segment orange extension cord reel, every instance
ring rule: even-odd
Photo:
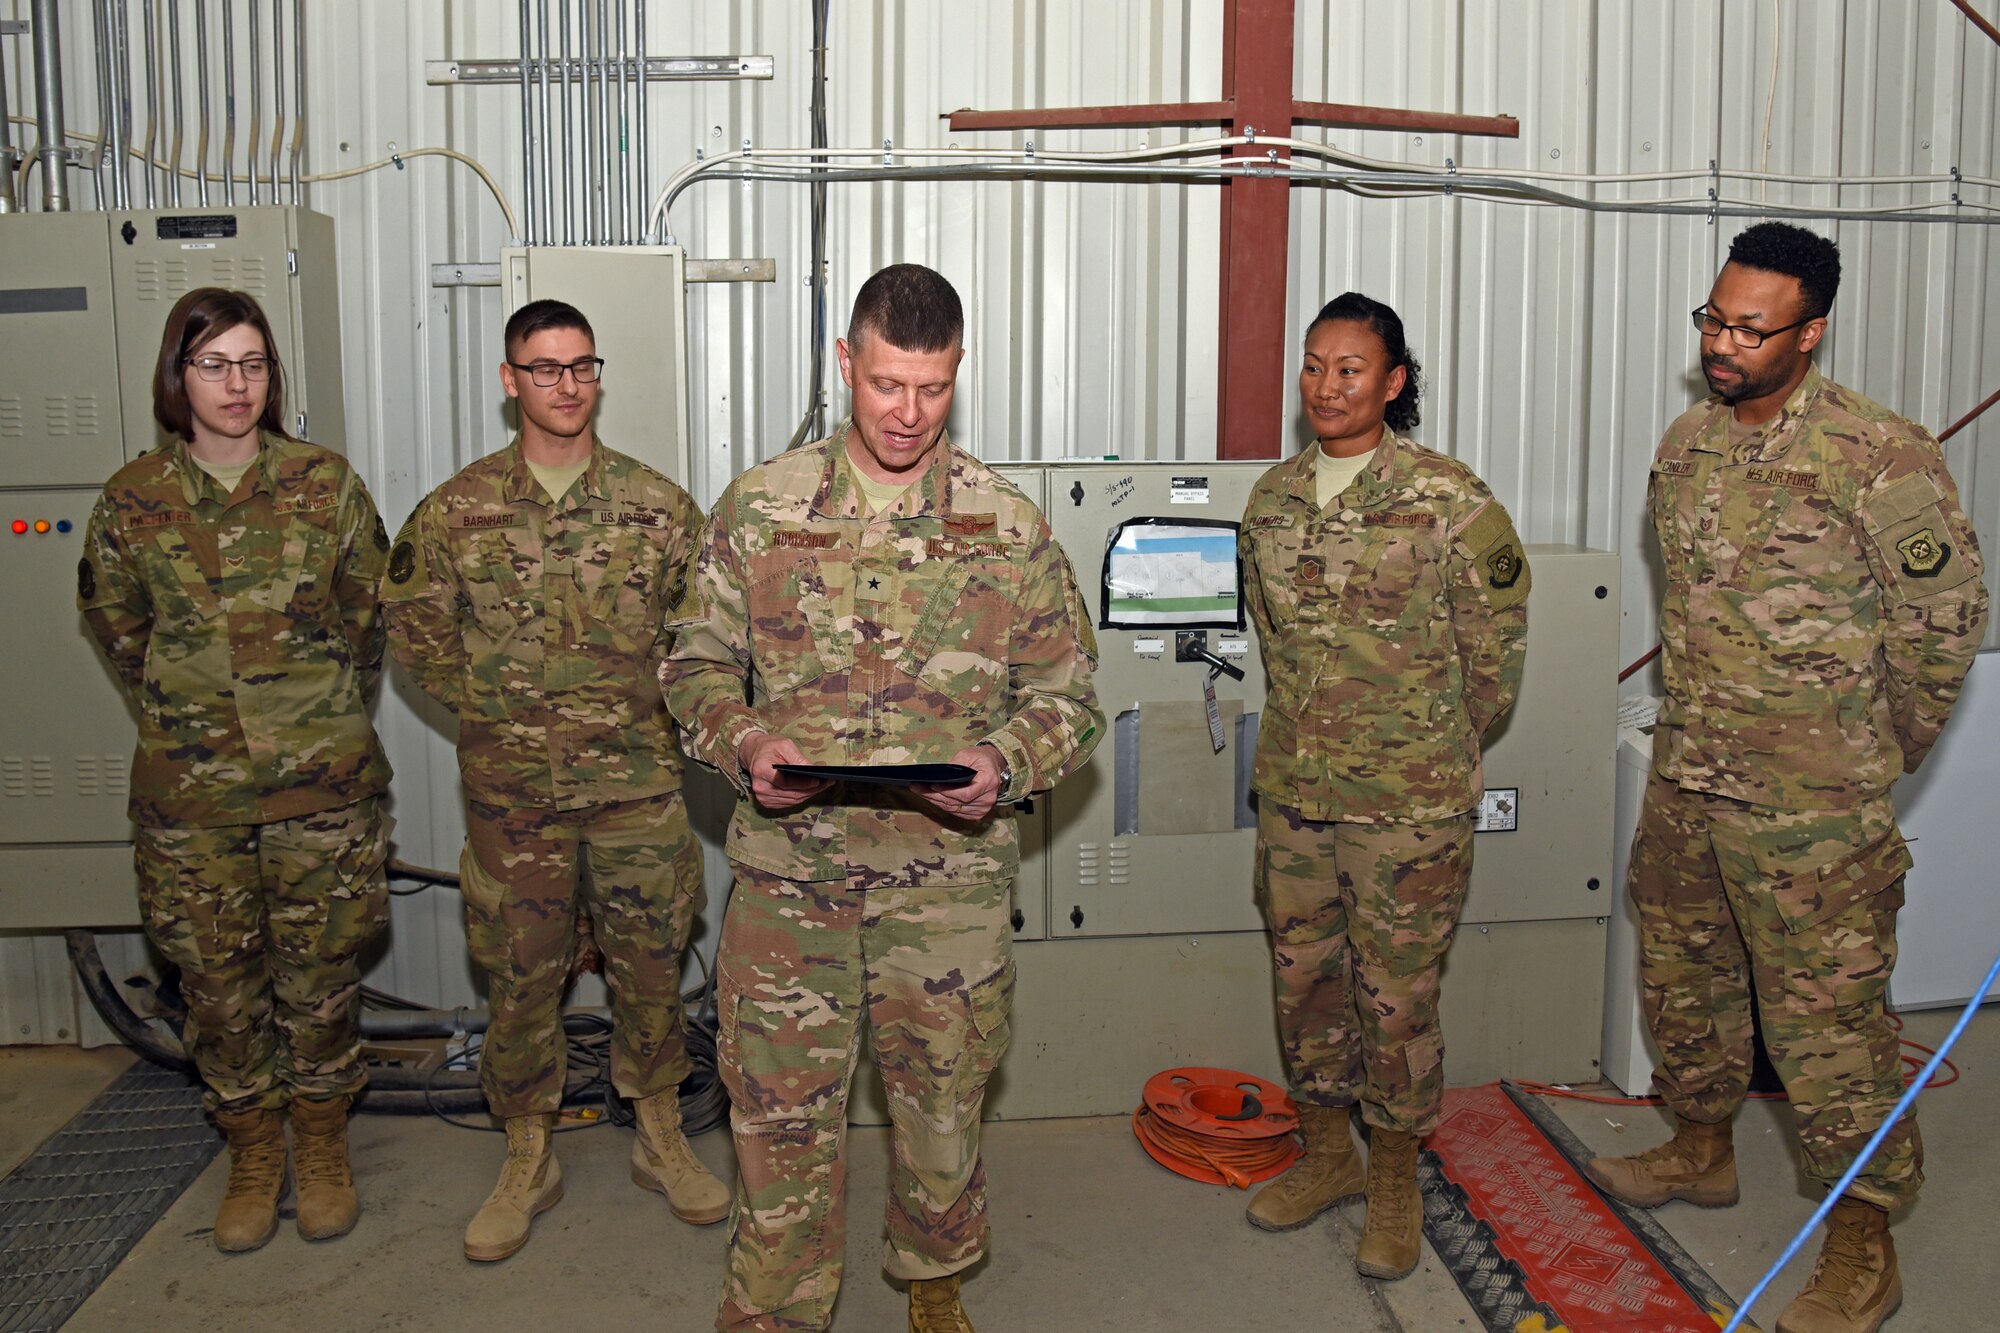
[[[1162,1071],[1148,1080],[1132,1122],[1135,1135],[1151,1158],[1174,1173],[1199,1182],[1244,1188],[1287,1171],[1302,1152],[1296,1137],[1298,1111],[1284,1090],[1262,1078],[1224,1068],[1186,1067]]]

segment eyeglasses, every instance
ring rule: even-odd
[[[543,362],[529,364],[507,363],[510,367],[530,375],[535,386],[542,387],[553,387],[559,384],[565,371],[570,373],[578,384],[594,383],[600,379],[605,362],[601,357],[587,357],[567,364]]]
[[[1740,349],[1755,349],[1769,338],[1811,322],[1814,317],[1808,317],[1778,328],[1765,330],[1739,324],[1727,324],[1703,308],[1691,312],[1692,324],[1703,336],[1716,336],[1727,331]]]
[[[272,372],[273,360],[265,356],[252,356],[235,360],[215,355],[201,355],[184,360],[183,364],[192,368],[203,381],[218,382],[227,379],[231,367],[239,368],[247,381],[263,381],[269,379]]]

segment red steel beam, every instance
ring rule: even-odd
[[[1482,116],[1416,111],[1350,104],[1315,102],[1299,100],[1292,103],[1293,122],[1349,128],[1378,128],[1451,133],[1508,138],[1519,138],[1520,122],[1512,116]]]
[[[1148,128],[1164,126],[1198,126],[1228,123],[1235,108],[1227,101],[1193,103],[1147,104],[990,111],[963,109],[948,113],[949,128],[953,131],[1106,128]]]
[[[1286,436],[1288,372],[1291,366],[1285,322],[1289,251],[1290,187],[1285,178],[1236,178],[1221,185],[1220,345],[1218,351],[1218,457],[1226,460],[1282,457]],[[1230,133],[1283,137],[1291,134],[1293,98],[1294,0],[1231,0],[1224,15],[1223,94],[1236,107]]]

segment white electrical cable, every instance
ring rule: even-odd
[[[670,211],[674,198],[703,177],[800,181],[1042,177],[1134,179],[1173,177],[1216,181],[1242,175],[1283,175],[1293,180],[1317,180],[1363,191],[1369,186],[1347,175],[1317,169],[1278,154],[1279,149],[1364,169],[1382,179],[1368,184],[1394,189],[1396,177],[1408,177],[1411,188],[1427,193],[1445,192],[1614,212],[1699,212],[1742,217],[1749,204],[1708,196],[1664,199],[1587,200],[1548,189],[1529,197],[1511,188],[1511,182],[1552,181],[1608,184],[1716,178],[1838,186],[1925,184],[2000,188],[2000,181],[1977,177],[1928,176],[1831,178],[1737,171],[1598,174],[1486,169],[1440,173],[1429,165],[1371,159],[1316,142],[1285,137],[1229,136],[1133,149],[1102,151],[1051,150],[1044,148],[896,148],[744,149],[699,159],[675,172],[663,185],[648,216],[646,235],[672,243]],[[1845,208],[1760,204],[1760,214],[1822,218],[1878,218],[1937,222],[1951,219],[1922,216],[1927,210],[1957,206],[1991,214],[1995,208],[1983,203],[1943,200],[1891,206]],[[1250,146],[1266,149],[1264,158],[1225,157],[1227,149]],[[869,165],[812,166],[812,159],[873,160]],[[1211,158],[1215,161],[1193,166],[1174,166],[1164,159]],[[917,168],[916,162],[963,164]]]
[[[383,159],[349,168],[299,175],[298,183],[320,183],[346,179],[394,166],[413,158],[442,157],[461,163],[473,171],[487,187],[507,224],[510,239],[519,237],[519,228],[512,207],[497,181],[483,164],[466,154],[450,148],[426,147],[398,151]],[[209,171],[207,179],[249,180],[276,185],[279,178],[268,173],[254,176],[233,171],[225,176]],[[101,136],[71,130],[64,137],[101,148]],[[147,160],[144,150],[135,146],[127,151],[130,157],[143,161]],[[35,121],[29,117],[11,116],[11,122],[33,125]],[[167,163],[154,158],[149,165],[159,170],[170,170]],[[194,177],[198,173],[183,166],[177,173],[184,177]]]

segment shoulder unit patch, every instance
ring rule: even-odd
[[[1952,555],[1950,546],[1938,540],[1932,528],[1924,527],[1900,540],[1896,547],[1902,558],[1902,569],[1905,574],[1919,579],[1936,577]]]
[[[414,574],[416,566],[416,555],[413,543],[407,539],[397,544],[390,558],[387,570],[388,577],[391,583],[398,585],[407,584]]]

